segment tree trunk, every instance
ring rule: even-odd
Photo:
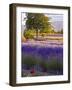
[[[36,39],[38,39],[38,28],[36,31]]]

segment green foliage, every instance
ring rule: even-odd
[[[42,13],[26,13],[27,20],[26,20],[26,30],[24,31],[24,35],[26,39],[33,39],[34,38],[34,35],[36,35],[36,38],[38,38],[39,35],[40,35],[44,37],[47,34],[48,35],[48,34],[52,34],[55,33],[55,34],[63,34],[63,29],[61,29],[61,31],[56,32],[52,26],[50,21],[51,18],[48,17],[48,16],[46,16],[45,14],[42,14]],[[35,34],[36,33],[36,34]],[[40,34],[39,34],[40,33]]]
[[[42,71],[47,71],[48,67],[48,63],[47,62],[42,60],[39,64],[40,64],[40,67],[44,70]]]
[[[47,34],[53,34],[57,33],[53,30],[51,29],[43,29],[45,30],[41,30],[40,34],[42,37],[47,36],[49,35]]]
[[[39,32],[42,33],[48,33],[49,32],[47,28],[43,29]]]
[[[27,55],[29,56],[25,55],[27,56],[22,56],[22,64],[24,64],[28,67],[30,68],[35,66],[34,65],[38,64],[37,63],[37,61],[32,57],[34,56],[31,56]]]
[[[28,29],[33,29],[31,28],[37,29],[35,30],[47,28],[50,24],[48,21],[49,21],[49,18],[44,15],[45,14],[33,13],[27,13],[27,17],[26,26]]]
[[[48,28],[43,29],[39,32],[42,33],[50,34],[55,33],[55,31],[50,27]]]
[[[43,38],[46,34],[45,33],[41,33],[41,35]]]
[[[33,39],[34,37],[34,35],[35,31],[30,29],[28,29],[24,31],[24,37],[27,39]]]
[[[63,34],[63,30],[62,28],[60,33]]]
[[[39,31],[43,30],[42,31],[42,32],[46,31],[46,33],[51,26],[50,21],[49,23],[50,20],[51,19],[43,14],[35,13],[27,13],[26,27],[28,30],[34,28],[35,32],[36,30],[36,34],[37,38],[39,34],[38,35]],[[45,29],[47,30],[44,30]]]
[[[51,70],[56,70],[61,69],[59,70],[63,69],[63,63],[58,62],[56,59],[52,58],[51,61],[43,61],[43,59],[40,63],[39,61],[39,65],[46,71]]]
[[[52,70],[56,70],[60,69],[60,71],[63,67],[63,64],[57,61],[57,60],[53,60],[49,62],[48,69]]]
[[[56,60],[58,59],[52,57],[50,60],[51,61],[47,61],[43,60],[40,58],[34,56],[28,55],[22,55],[22,64],[26,65],[28,67],[26,68],[30,68],[28,69],[35,67],[33,66],[38,65],[42,68],[43,72],[47,72],[49,70],[62,70],[63,68],[63,63],[59,62],[57,62],[61,60]]]

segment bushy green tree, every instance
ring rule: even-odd
[[[27,13],[26,16],[27,14],[26,27],[28,29],[32,29],[33,27],[36,32],[36,36],[38,39],[38,32],[42,30],[47,29],[51,27],[51,25],[49,21],[50,20],[49,17],[45,16],[44,14],[36,13]]]

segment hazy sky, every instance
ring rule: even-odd
[[[45,15],[51,18],[50,21],[52,25],[55,29],[57,31],[61,30],[63,27],[63,15],[61,14],[56,14],[49,13],[45,14]],[[27,16],[26,15],[25,13],[22,13],[22,26],[24,26],[26,21],[26,20],[23,19]]]

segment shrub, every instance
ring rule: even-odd
[[[34,30],[28,29],[29,30],[25,30],[24,33],[24,37],[27,39],[33,39],[34,37]]]

